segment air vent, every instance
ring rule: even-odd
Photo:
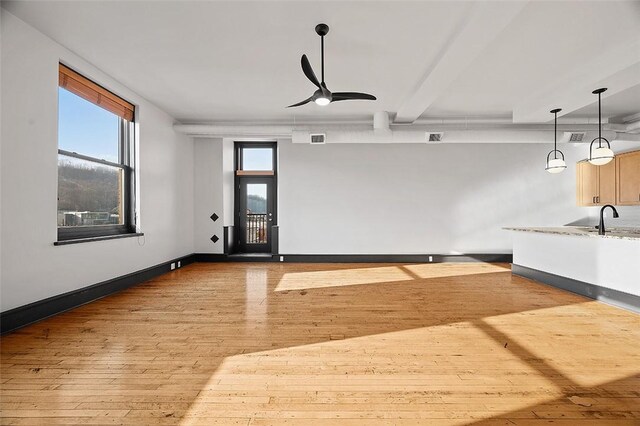
[[[315,134],[311,133],[313,134],[310,134],[310,143],[313,144],[325,144],[326,142],[326,134],[317,133]]]
[[[582,142],[584,138],[586,133],[584,132],[565,132],[563,140],[567,142],[571,142],[575,143]]]
[[[429,142],[442,142],[443,132],[427,132],[426,135],[426,140]]]

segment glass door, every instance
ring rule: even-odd
[[[274,196],[273,186],[275,180],[271,177],[245,176],[247,177],[239,177],[239,199],[237,215],[238,219],[238,234],[239,238],[238,251],[242,253],[270,253],[272,249],[272,226],[275,225]]]

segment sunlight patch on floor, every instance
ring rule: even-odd
[[[356,285],[406,281],[415,279],[408,272],[404,271],[399,266],[386,266],[382,267],[326,270],[305,272],[285,273],[280,280],[275,291],[281,291],[311,289]]]
[[[309,419],[358,419],[364,421],[368,419],[440,419],[448,424],[468,424],[469,418],[488,419],[563,397],[562,392],[556,385],[518,356],[493,339],[471,322],[462,322],[339,340],[232,356],[226,358],[199,393],[182,420],[183,425],[193,424],[196,419],[222,417],[249,417],[261,419]]]
[[[440,264],[411,264],[403,266],[406,270],[418,277],[423,279],[451,277],[504,272],[510,272],[509,266],[501,266],[496,264],[482,263],[442,263]]]
[[[587,315],[594,310],[604,310],[602,317],[609,317],[616,314],[616,309],[595,301],[582,303],[513,313],[486,318],[481,321],[489,327],[488,332],[495,338],[505,337],[515,352],[530,359],[539,360],[558,374],[576,384],[585,387],[592,387],[638,375],[640,371],[640,365],[626,362],[617,362],[616,359],[640,359],[640,331],[637,320],[621,309],[617,319],[602,322],[596,327],[586,328],[581,323],[557,320],[563,316],[574,319]],[[617,348],[614,354],[611,350],[612,346]],[[578,340],[579,347],[575,346]]]

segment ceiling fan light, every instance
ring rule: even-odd
[[[564,160],[560,158],[555,158],[548,161],[547,166],[545,170],[553,174],[559,173],[563,171],[567,168],[567,166]]]
[[[324,106],[328,105],[330,102],[330,100],[328,98],[324,97],[319,97],[314,100],[317,105]]]
[[[614,157],[614,153],[611,149],[607,147],[602,146],[596,148],[592,150],[588,161],[592,164],[597,166],[604,165],[612,161]]]

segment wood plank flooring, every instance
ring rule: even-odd
[[[512,275],[506,264],[341,264],[199,263],[177,270],[139,286],[1,337],[0,422],[4,424],[317,425],[454,425],[471,424],[540,425],[640,425],[640,316]]]

